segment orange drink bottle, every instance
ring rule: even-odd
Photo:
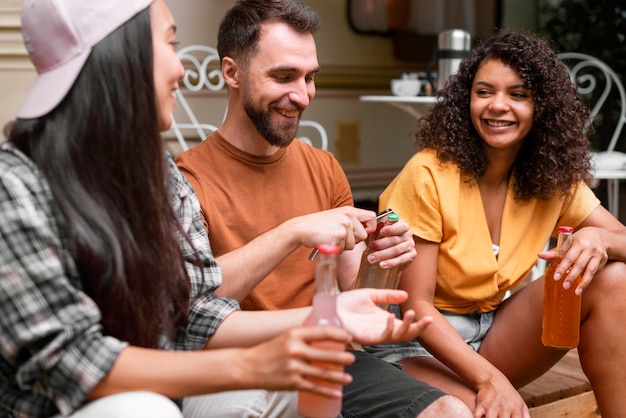
[[[579,342],[580,332],[581,300],[582,296],[575,294],[575,289],[581,280],[580,276],[573,282],[569,289],[563,289],[563,279],[555,281],[553,277],[556,269],[570,246],[570,241],[573,231],[573,227],[559,226],[558,231],[557,252],[556,259],[547,267],[544,280],[543,319],[542,342],[545,346],[561,349],[569,349],[577,347]]]
[[[332,244],[324,244],[317,247],[318,253],[315,278],[315,288],[311,312],[305,320],[303,325],[319,325],[343,327],[336,311],[337,277],[337,256],[339,252],[339,246]],[[300,414],[308,418],[333,418],[340,415],[342,403],[341,398],[331,398],[304,391],[300,391],[298,395],[298,410]],[[332,341],[311,343],[312,345],[329,350],[343,351],[347,348],[344,344]],[[330,364],[312,363],[317,366],[335,370],[343,370],[343,367]],[[333,385],[310,378],[313,381],[342,391],[341,384]]]
[[[398,274],[398,268],[384,269],[380,267],[379,263],[371,263],[366,259],[372,251],[368,246],[363,252],[357,277],[354,288],[374,288],[393,289],[397,288],[399,279]],[[387,220],[388,223],[393,223],[398,221],[399,217],[397,213],[393,212],[388,215]],[[377,225],[377,233],[386,223],[379,221]],[[383,309],[387,309],[386,303],[379,306]]]

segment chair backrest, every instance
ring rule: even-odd
[[[326,150],[328,149],[328,137],[325,128],[318,122],[310,120],[300,120],[299,125],[299,129],[297,138],[302,141],[312,146]],[[309,133],[315,134],[315,139],[309,135]]]
[[[184,94],[186,92],[199,92],[205,89],[215,92],[222,90],[225,84],[222,72],[221,72],[219,55],[216,49],[205,45],[190,45],[179,50],[178,55],[185,69],[181,87],[175,93],[179,104],[184,114],[185,121],[179,121],[172,116],[172,129],[183,151],[188,149],[187,140],[191,134],[194,139],[203,140],[217,129],[226,116],[227,108],[225,110],[222,119],[216,124],[199,121]],[[297,138],[311,145],[323,149],[328,149],[328,137],[325,129],[319,122],[308,120],[301,120]]]
[[[619,111],[618,118],[606,151],[613,152],[616,146],[626,122],[626,92],[621,80],[615,72],[605,63],[597,58],[586,54],[575,52],[567,52],[559,54],[559,58],[565,63],[569,71],[572,82],[576,84],[580,95],[592,97],[596,98],[594,103],[591,104],[590,124],[596,118],[604,105],[614,85],[619,95]]]
[[[221,72],[219,56],[215,48],[202,45],[190,45],[179,50],[177,54],[185,69],[181,87],[175,92],[178,104],[182,107],[185,118],[185,122],[177,121],[172,114],[172,129],[183,151],[189,149],[186,132],[189,132],[201,140],[205,138],[211,133],[218,129],[218,125],[198,121],[189,103],[184,96],[183,91],[198,92],[204,89],[212,91],[219,91],[224,87],[225,83]]]

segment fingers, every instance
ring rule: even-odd
[[[581,294],[590,283],[593,278],[598,271],[603,268],[608,260],[608,254],[603,246],[595,243],[599,241],[578,236],[573,242],[571,246],[561,261],[555,272],[554,277],[556,281],[564,277],[563,286],[566,290],[576,285],[576,293]]]
[[[543,251],[538,253],[538,257],[545,260],[552,260],[556,258],[556,250],[554,249],[552,249],[548,251]]]
[[[353,354],[344,350],[351,339],[349,333],[342,328],[325,326],[303,326],[288,331],[276,338],[268,344],[274,347],[264,347],[263,352],[268,358],[261,361],[263,367],[269,367],[264,378],[267,386],[272,378],[277,381],[276,389],[304,390],[330,397],[341,397],[341,386],[352,382],[352,377],[343,371],[345,366],[352,364],[355,358]],[[267,363],[272,360],[278,364],[275,368]],[[255,355],[255,360],[261,360]]]
[[[350,207],[354,215],[358,221],[362,224],[366,224],[369,226],[374,226],[375,228],[376,222],[376,213],[371,210],[362,209],[360,208]]]
[[[323,348],[320,344],[326,342],[333,342],[337,344],[341,347],[344,347],[351,342],[351,337],[349,332],[342,328],[334,326],[303,326],[290,331],[294,334],[294,338],[301,338],[308,345],[313,345],[317,344],[317,346]],[[310,359],[313,360],[322,360],[320,359]]]
[[[309,248],[313,248],[322,243],[334,243],[338,245],[341,250],[351,250],[360,242],[367,238],[368,233],[364,225],[365,222],[374,222],[375,212],[347,206],[301,216],[291,222],[297,222],[296,229],[301,237],[301,244]]]
[[[370,292],[370,296],[375,305],[394,304],[399,304],[403,302],[408,299],[408,294],[406,291],[394,289],[385,289],[363,288],[365,289],[352,290],[355,291],[365,291]]]
[[[370,263],[379,262],[382,268],[392,268],[398,266],[405,266],[412,262],[416,256],[415,244],[407,223],[402,220],[385,226],[381,229],[379,234],[380,238],[370,242],[370,247],[376,250],[367,258]]]
[[[295,385],[297,390],[303,390],[331,398],[341,398],[343,394],[341,387],[352,382],[352,375],[340,371],[336,371],[320,367],[313,366],[309,366],[307,370],[303,370],[303,376]]]
[[[352,383],[352,377],[343,371],[345,366],[352,364],[355,358],[353,354],[345,351],[346,344],[350,341],[349,335],[345,330],[335,327],[320,326],[302,328],[300,332],[304,333],[304,340],[308,343],[306,352],[305,363],[301,372],[303,379],[301,389],[329,397],[342,397],[341,386]]]
[[[396,328],[396,331],[393,335],[395,341],[407,341],[417,337],[432,323],[433,319],[431,316],[425,316],[416,321],[415,320],[415,311],[410,310],[405,312],[403,317],[402,324]],[[400,321],[397,318],[396,321]]]

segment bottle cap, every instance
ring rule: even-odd
[[[337,255],[339,252],[339,246],[335,244],[321,244],[317,246],[317,248],[318,252],[322,254],[331,255]]]
[[[558,232],[567,233],[572,233],[574,230],[574,228],[569,226],[559,226],[558,228]]]

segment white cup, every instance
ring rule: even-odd
[[[403,79],[391,79],[391,90],[393,95],[400,96],[416,96],[419,94],[421,87],[421,80],[417,79],[401,78]]]

